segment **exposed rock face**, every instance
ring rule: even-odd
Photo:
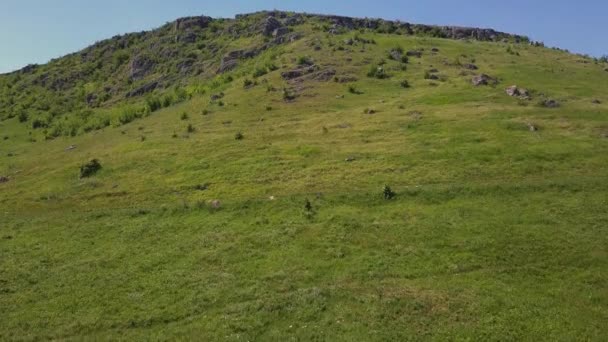
[[[155,81],[144,85],[133,90],[128,92],[125,96],[128,98],[140,96],[152,91],[158,87],[158,82]]]
[[[141,79],[147,75],[151,70],[155,64],[148,56],[143,55],[139,55],[134,58],[131,62],[129,68],[129,75],[130,79],[135,80]]]
[[[282,28],[283,24],[277,19],[275,17],[269,16],[265,21],[263,31],[264,35],[268,36],[272,36],[274,34],[275,30]]]
[[[223,73],[232,70],[238,66],[238,60],[242,58],[252,58],[256,56],[269,47],[265,45],[261,47],[247,50],[238,50],[232,51],[228,53],[222,58],[220,67],[217,73]]]
[[[485,74],[481,74],[481,75],[474,76],[471,81],[474,86],[489,85],[495,85],[499,82],[494,78]]]
[[[285,27],[279,27],[272,32],[272,36],[276,38],[279,37],[283,36],[289,33],[289,28]]]

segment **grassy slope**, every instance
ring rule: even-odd
[[[129,124],[77,137],[30,144],[26,130],[13,119],[0,124],[0,133],[10,137],[1,144],[0,171],[12,180],[0,186],[0,339],[183,338],[241,340],[284,340],[291,336],[307,340],[463,339],[600,340],[608,318],[607,187],[608,139],[601,136],[607,131],[608,106],[590,104],[595,97],[607,103],[608,75],[597,65],[577,62],[579,57],[545,49],[517,46],[520,56],[506,54],[504,44],[374,35],[379,45],[332,53],[323,34],[324,49],[313,52],[309,46],[313,36],[265,53],[240,69],[241,74],[277,54],[277,66],[294,67],[297,56],[311,55],[318,63],[360,77],[355,86],[365,94],[349,94],[345,84],[312,81],[294,103],[284,103],[280,91],[267,93],[265,84],[246,90],[239,78],[226,88],[225,107],[209,104],[208,94]],[[412,58],[407,71],[399,71],[397,62],[387,61],[392,78],[381,81],[364,77],[369,65],[380,60],[392,46],[427,49],[423,59]],[[475,58],[481,71],[502,78],[499,87],[472,87],[459,68],[441,64],[462,54]],[[504,94],[503,88],[511,83],[531,88],[563,101],[557,110],[522,104]],[[92,179],[78,180],[78,166],[91,158],[99,158],[105,168]],[[422,74],[433,65],[449,79],[431,87]],[[390,202],[380,199],[383,184],[390,184],[399,196]],[[284,85],[277,70],[264,77],[279,90]],[[304,199],[310,199],[316,212],[311,219],[304,213]],[[221,210],[210,210],[204,203],[212,198],[222,200]],[[194,184],[212,183],[208,191],[193,191]],[[542,127],[539,132],[528,132],[527,121]],[[409,79],[412,89],[399,88],[401,79]],[[196,133],[185,134],[188,122],[196,127]],[[428,54],[431,46],[441,49],[437,56]],[[379,111],[373,115],[362,114],[366,107]],[[233,139],[238,130],[244,133],[244,140]],[[187,121],[179,120],[183,111],[190,115]],[[78,146],[74,151],[63,150],[72,143]]]

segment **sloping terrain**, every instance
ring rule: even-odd
[[[69,56],[0,77],[0,340],[68,339],[327,340],[603,340],[608,313],[608,94],[608,64],[530,43],[527,38],[487,30],[423,26],[377,20],[266,12],[224,20],[199,17],[181,19],[153,31],[116,37]]]

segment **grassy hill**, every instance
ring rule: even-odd
[[[481,30],[448,28],[336,17],[265,12],[224,20],[196,17],[179,20],[153,31],[116,37],[50,63],[0,76],[0,286],[0,340],[181,339],[224,340],[604,340],[608,315],[608,94],[608,64],[530,43],[528,38]],[[97,158],[102,168],[88,177],[80,177],[82,165]],[[471,79],[484,73],[489,84],[474,86]],[[515,84],[521,96],[508,96],[504,89]],[[394,196],[384,196],[387,185]]]

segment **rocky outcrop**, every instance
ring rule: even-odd
[[[268,36],[272,36],[275,35],[275,32],[283,27],[283,24],[277,19],[274,17],[270,16],[268,17],[267,17],[264,24],[263,31],[264,35]]]
[[[220,66],[217,73],[223,73],[232,70],[238,66],[239,59],[246,58],[252,58],[258,55],[269,47],[265,45],[261,47],[245,50],[235,50],[228,53],[222,58]]]
[[[148,83],[128,92],[125,96],[127,98],[135,97],[143,95],[152,91],[158,87],[159,83],[157,81],[153,81],[155,82]]]
[[[281,77],[286,80],[290,80],[301,77],[308,74],[312,73],[316,70],[316,66],[308,66],[308,67],[297,69],[292,70],[284,72],[281,73]]]
[[[547,108],[556,108],[560,107],[560,103],[557,101],[553,99],[547,99],[540,102],[541,106]]]
[[[129,78],[132,80],[138,80],[144,78],[151,70],[154,67],[155,63],[152,59],[145,55],[141,55],[134,57],[129,66]]]
[[[213,20],[211,17],[203,16],[198,16],[194,17],[187,17],[181,18],[176,20],[175,25],[175,31],[183,30],[187,30],[195,28],[200,28],[202,29],[208,27]]]

